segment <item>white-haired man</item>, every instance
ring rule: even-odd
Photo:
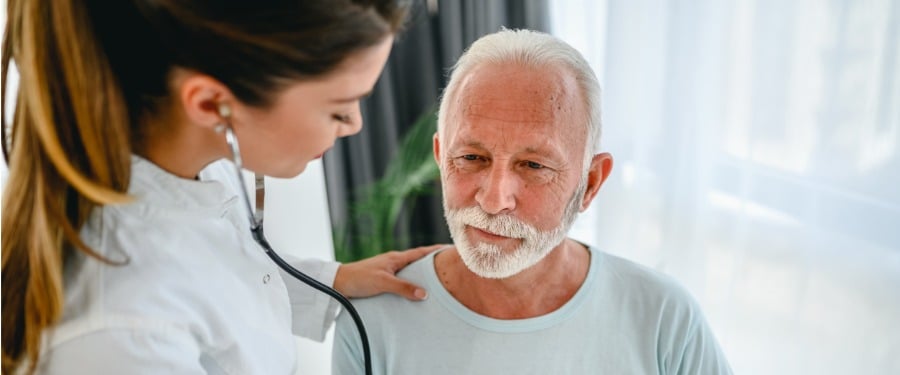
[[[405,268],[399,275],[425,286],[431,295],[427,302],[411,303],[400,297],[383,296],[355,301],[368,328],[375,374],[723,374],[732,372],[693,298],[670,278],[565,237],[577,214],[588,207],[612,169],[612,155],[597,152],[600,134],[599,82],[582,56],[566,43],[545,34],[524,30],[504,30],[477,40],[458,61],[441,102],[438,133],[434,139],[434,158],[440,166],[446,219],[455,244]],[[362,354],[355,327],[347,316],[340,316],[336,329],[333,369],[336,375],[362,373]]]

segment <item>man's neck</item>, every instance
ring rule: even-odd
[[[521,319],[541,316],[556,310],[571,299],[583,283],[587,275],[590,262],[590,252],[582,245],[570,239],[566,239],[537,264],[511,277],[502,279],[489,279],[480,277],[472,272],[465,266],[456,249],[440,252],[435,258],[435,270],[444,287],[461,303],[471,310],[482,315],[498,319]]]

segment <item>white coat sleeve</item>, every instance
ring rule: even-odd
[[[311,339],[320,342],[324,340],[326,333],[334,321],[339,303],[327,295],[314,289],[285,272],[281,269],[281,275],[285,282],[290,300],[292,312],[292,330],[293,334]],[[301,260],[285,255],[285,261],[304,273],[328,286],[332,286],[340,263],[313,259],[307,259]]]
[[[37,374],[130,374],[134,375],[169,374],[207,374],[201,364],[200,350],[196,341],[192,339],[188,332],[163,332],[147,330],[117,328],[101,330],[70,339],[43,353],[37,370]]]

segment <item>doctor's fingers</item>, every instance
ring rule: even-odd
[[[408,265],[437,250],[450,245],[445,244],[436,244],[434,245],[418,247],[403,251],[394,251],[390,252],[390,259],[395,269],[395,273]]]
[[[385,292],[398,295],[413,301],[423,300],[427,298],[427,293],[424,288],[421,287],[406,280],[400,278],[395,275],[390,275],[381,279],[380,282],[379,288]]]

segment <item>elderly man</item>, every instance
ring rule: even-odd
[[[455,244],[407,267],[399,275],[425,286],[431,294],[426,302],[412,303],[400,297],[384,295],[355,302],[368,328],[375,374],[719,374],[731,371],[696,303],[675,281],[656,272],[565,237],[577,214],[588,207],[612,169],[612,156],[597,152],[600,134],[599,85],[590,67],[575,49],[548,35],[530,31],[504,30],[477,40],[458,61],[441,103],[438,134],[434,138],[434,158],[440,166],[446,218]],[[362,356],[356,329],[345,313],[338,320],[334,350],[334,374],[361,374]]]

